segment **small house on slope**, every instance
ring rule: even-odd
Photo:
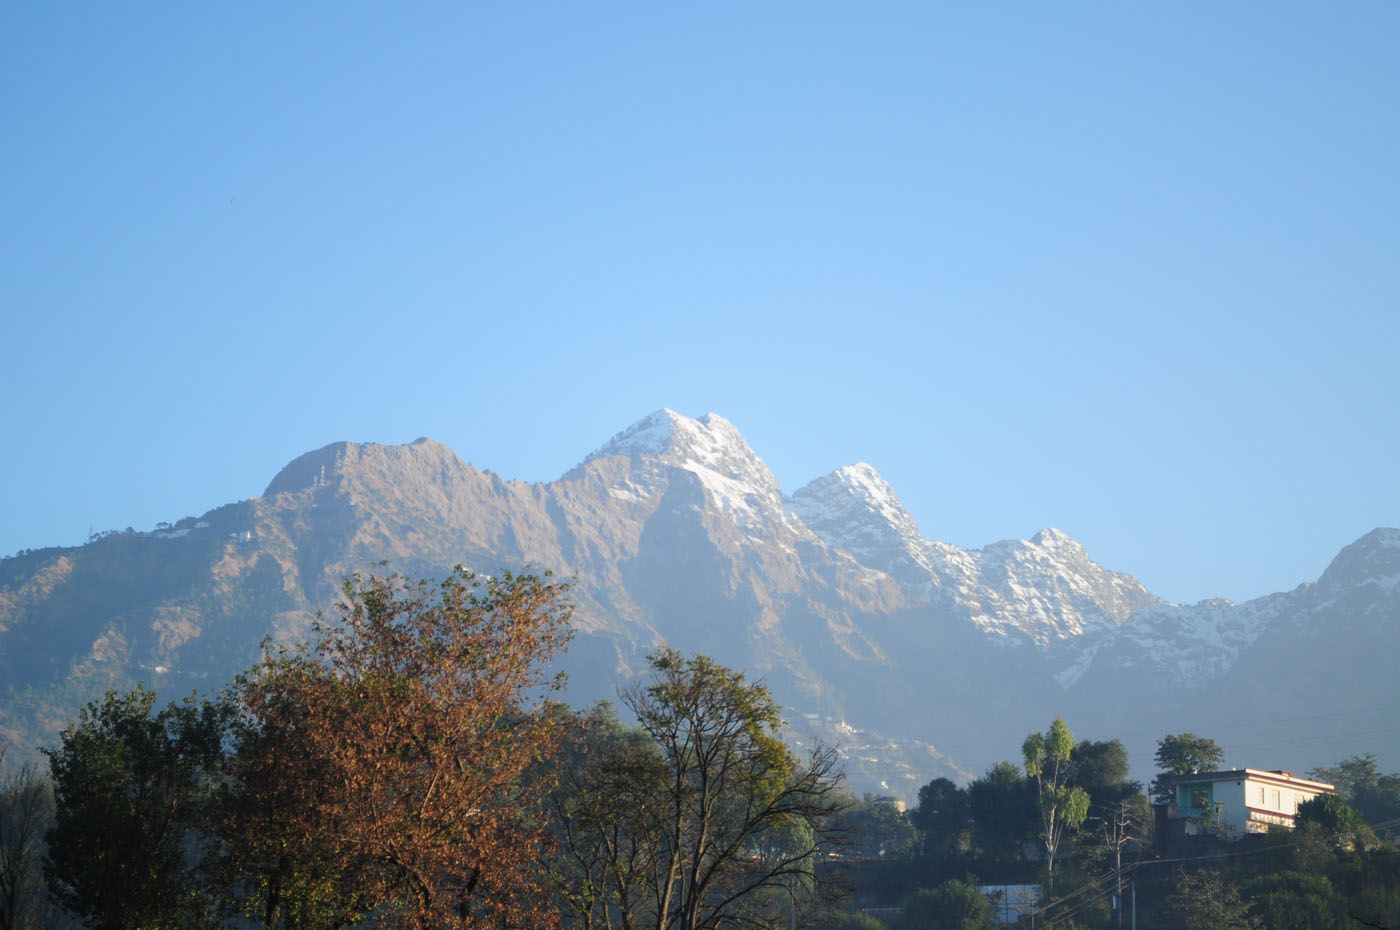
[[[1168,828],[1174,834],[1189,836],[1212,834],[1223,840],[1237,840],[1248,834],[1267,832],[1271,826],[1293,827],[1299,805],[1322,794],[1335,792],[1334,785],[1295,777],[1289,771],[1245,769],[1188,774],[1174,777],[1175,797],[1165,811]]]

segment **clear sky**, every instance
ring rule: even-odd
[[[1170,600],[1256,596],[1315,579],[1338,549],[1376,526],[1400,523],[1400,3],[1091,3],[311,4],[8,4],[0,14],[0,381],[5,409],[0,481],[0,551],[82,543],[91,528],[149,527],[257,494],[287,460],[334,440],[405,442],[427,434],[509,479],[552,480],[621,428],[659,407],[732,419],[789,492],[839,465],[868,460],[893,485],[927,537],[972,547],[1057,526]]]

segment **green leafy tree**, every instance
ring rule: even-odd
[[[1346,904],[1327,877],[1312,873],[1290,871],[1258,875],[1245,886],[1244,895],[1253,901],[1252,911],[1269,930],[1341,930],[1352,925],[1346,911]]]
[[[1089,795],[1083,788],[1068,782],[1068,765],[1074,746],[1073,735],[1061,718],[1056,718],[1047,732],[1029,734],[1023,744],[1024,765],[1028,777],[1036,782],[1037,805],[1043,829],[1041,835],[1046,854],[1047,875],[1052,888],[1055,859],[1065,833],[1076,831],[1088,816]]]
[[[961,853],[968,845],[972,824],[972,806],[969,792],[946,778],[939,777],[919,788],[918,805],[911,813],[910,820],[921,836],[925,855],[940,859]]]
[[[1308,773],[1310,777],[1333,785],[1349,802],[1353,802],[1362,795],[1375,788],[1381,777],[1374,754],[1367,753],[1363,755],[1354,755],[1341,760],[1336,766],[1315,768]]]
[[[643,729],[623,727],[610,704],[602,703],[572,723],[561,754],[559,785],[549,796],[557,838],[557,853],[544,862],[566,925],[587,930],[598,927],[634,930],[644,923],[654,900],[652,867],[655,863],[657,834],[664,817],[666,766],[657,743]]]
[[[1091,804],[1098,807],[1107,807],[1142,791],[1141,784],[1128,778],[1129,762],[1127,751],[1119,739],[1105,741],[1081,740],[1073,749],[1065,773],[1066,782],[1082,787],[1090,796]]]
[[[923,889],[905,899],[902,904],[903,916],[898,926],[900,930],[994,930],[999,926],[993,915],[991,905],[985,896],[971,883],[958,880],[950,880],[933,889]]]
[[[972,781],[968,791],[974,826],[974,839],[981,852],[995,862],[1007,863],[1023,860],[1025,845],[1033,839],[1036,831],[1037,813],[1034,783],[1026,780],[1018,766],[1008,760],[994,764],[981,778]]]
[[[1334,883],[1346,901],[1348,914],[1355,920],[1353,926],[1396,929],[1400,927],[1400,850],[1392,845],[1384,845],[1347,857],[1341,868],[1334,869],[1332,875]]]
[[[226,713],[220,705],[188,698],[154,713],[155,693],[141,686],[122,695],[110,691],[101,703],[88,703],[75,723],[62,730],[60,747],[48,752],[55,795],[55,821],[47,837],[46,875],[61,905],[97,930],[185,928],[213,920],[199,862],[207,840],[200,826],[206,823],[216,775],[222,763]]]
[[[1159,742],[1154,758],[1160,770],[1150,789],[1155,803],[1166,803],[1174,799],[1173,777],[1202,771],[1216,771],[1224,760],[1224,750],[1212,739],[1189,733],[1167,734]]]
[[[1184,930],[1265,930],[1259,917],[1252,913],[1250,904],[1242,895],[1237,887],[1214,872],[1198,871],[1183,874],[1179,877],[1175,891],[1165,897],[1169,914]]]
[[[662,765],[659,779],[648,765],[637,772],[643,783],[627,789],[655,801],[638,804],[652,820],[644,837],[649,899],[645,926],[663,930],[694,930],[724,926],[765,926],[793,914],[793,909],[818,903],[820,888],[813,881],[817,854],[838,839],[835,819],[842,805],[836,754],[820,747],[801,763],[779,738],[780,714],[766,687],[703,656],[686,657],[667,648],[651,656],[652,680],[624,691],[621,698],[659,750]]]
[[[1318,768],[1309,773],[1310,777],[1333,784],[1341,795],[1371,824],[1400,820],[1400,775],[1379,773],[1375,755],[1369,754],[1354,755],[1344,759],[1335,766]]]
[[[913,855],[917,842],[917,831],[910,819],[889,802],[866,793],[861,800],[851,798],[838,816],[838,825],[849,837],[845,854],[866,858],[903,859]]]
[[[1299,805],[1295,821],[1300,831],[1315,828],[1331,839],[1338,848],[1352,848],[1358,845],[1366,845],[1375,841],[1374,835],[1360,814],[1339,795],[1329,792],[1317,796]]]

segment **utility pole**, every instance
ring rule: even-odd
[[[1115,860],[1115,874],[1117,885],[1116,907],[1118,919],[1118,930],[1123,930],[1122,851],[1127,842],[1135,840],[1141,826],[1136,813],[1129,810],[1126,800],[1120,800],[1118,809],[1107,829],[1107,837],[1113,848]]]
[[[1124,831],[1126,806],[1124,801],[1120,800],[1118,816],[1114,823],[1114,838],[1115,868],[1117,883],[1117,904],[1118,930],[1122,930],[1123,926],[1122,866],[1121,862],[1122,838]]]

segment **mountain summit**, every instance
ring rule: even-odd
[[[902,584],[920,591],[935,574],[925,551],[927,546],[914,519],[903,506],[892,488],[870,464],[864,462],[839,468],[796,491],[787,504],[826,543],[847,550],[862,564],[888,573]]]
[[[695,420],[668,409],[663,409],[644,418],[616,435],[588,457],[580,468],[600,459],[626,457],[634,462],[633,476],[649,484],[656,465],[677,467],[694,475],[704,489],[712,505],[746,530],[755,530],[782,512],[781,491],[777,479],[729,421],[713,412]]]
[[[294,459],[272,479],[263,495],[144,532],[105,533],[82,547],[36,550],[0,562],[0,678],[12,690],[0,709],[0,734],[26,748],[49,743],[82,701],[146,680],[174,694],[215,687],[256,660],[261,639],[301,640],[320,611],[333,611],[340,580],[352,572],[391,569],[430,578],[459,563],[479,572],[547,570],[575,579],[576,635],[565,660],[573,702],[613,698],[659,643],[700,652],[764,678],[805,738],[851,736],[851,726],[900,735],[848,754],[855,784],[908,797],[934,773],[963,778],[1002,758],[1050,713],[1104,738],[1121,735],[1140,761],[1161,732],[1232,725],[1264,732],[1273,720],[1327,719],[1333,737],[1363,708],[1394,713],[1387,658],[1400,651],[1400,531],[1379,529],[1345,549],[1315,584],[1237,605],[1219,600],[1191,606],[1164,603],[1131,576],[1099,565],[1072,537],[1054,528],[970,550],[926,538],[891,486],[867,462],[844,466],[785,497],[776,478],[731,422],[713,413],[696,420],[663,408],[615,435],[558,480],[531,485],[479,470],[430,438],[403,445],[337,442]],[[1299,767],[1336,760],[1299,751],[1231,762]]]

